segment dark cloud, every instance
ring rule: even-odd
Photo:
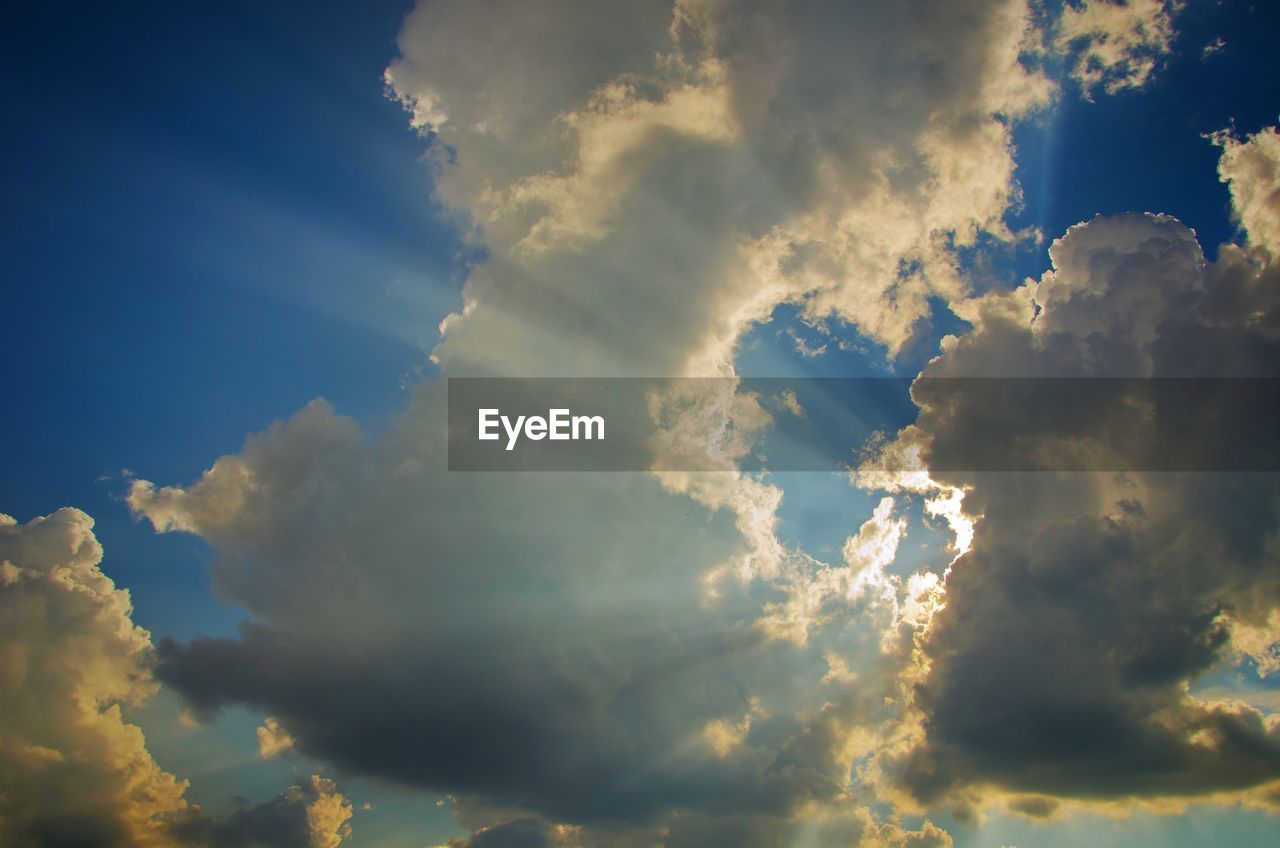
[[[790,648],[769,644],[751,625],[749,600],[739,592],[708,610],[703,576],[742,546],[731,522],[662,492],[659,482],[641,475],[449,475],[440,468],[442,445],[409,429],[376,453],[356,430],[321,405],[253,440],[176,501],[163,490],[151,495],[157,516],[176,502],[175,521],[194,520],[227,555],[215,565],[216,578],[257,613],[238,638],[161,643],[157,674],[205,712],[242,702],[276,717],[300,753],[408,786],[485,795],[495,801],[534,809],[554,820],[644,823],[675,805],[716,809],[742,804],[783,814],[796,800],[832,794],[842,770],[829,750],[792,757],[812,720],[779,717],[771,744],[722,757],[704,741],[705,724],[748,714],[753,663],[781,670]],[[424,387],[421,403],[443,401],[439,385]],[[406,455],[422,467],[404,470]],[[245,501],[240,485],[254,481]]]
[[[353,424],[319,403],[257,437],[187,490],[136,487],[133,498],[160,526],[198,529],[221,552],[212,569],[218,586],[254,613],[237,637],[160,643],[157,674],[206,714],[236,703],[250,705],[277,719],[299,753],[405,786],[478,797],[522,815],[486,818],[476,828],[536,814],[553,823],[584,824],[603,831],[657,828],[677,810],[683,822],[700,813],[708,833],[737,830],[734,820],[750,810],[756,831],[784,838],[802,805],[835,803],[848,783],[850,733],[886,710],[881,635],[875,627],[835,629],[832,639],[801,644],[773,638],[759,625],[762,609],[780,598],[775,590],[727,580],[709,600],[706,576],[740,556],[745,547],[733,518],[667,492],[652,476],[605,474],[448,474],[438,433],[442,386],[432,383],[418,389],[408,426],[370,444]],[[826,682],[825,650],[867,657],[855,682]],[[868,623],[884,617],[865,600],[840,604],[839,616]]]
[[[247,703],[273,712],[302,753],[334,762],[348,770],[437,791],[480,794],[504,803],[535,809],[553,819],[607,824],[651,822],[673,806],[724,813],[746,804],[758,812],[782,815],[799,799],[831,797],[841,782],[834,727],[824,727],[825,717],[800,721],[787,715],[759,723],[759,751],[748,747],[733,756],[719,758],[703,739],[704,723],[746,710],[746,672],[735,665],[749,656],[768,666],[787,662],[787,646],[763,647],[754,631],[690,634],[679,650],[666,635],[631,633],[646,640],[616,645],[600,637],[590,647],[593,661],[605,662],[618,679],[591,681],[582,667],[553,668],[529,652],[556,633],[461,633],[441,649],[403,647],[375,654],[335,643],[331,652],[319,653],[271,629],[250,624],[239,639],[197,639],[185,644],[166,640],[159,645],[158,677],[183,693],[195,708],[210,712],[228,704]],[[674,603],[664,613],[675,619],[683,613]],[[582,614],[567,607],[560,615]]]
[[[1060,807],[1060,803],[1051,798],[1040,796],[1022,796],[1012,799],[1007,805],[1009,810],[1030,818],[1037,819],[1048,818],[1054,815]]]
[[[255,805],[242,802],[223,817],[210,817],[195,809],[179,816],[170,825],[170,836],[180,844],[194,848],[336,848],[350,831],[346,823],[351,813],[350,805],[336,791],[333,782],[314,776],[308,784],[291,787],[269,801]]]
[[[538,819],[526,818],[507,822],[476,832],[468,837],[451,839],[448,843],[448,848],[547,848],[554,844],[550,826]]]
[[[1189,683],[1228,657],[1235,630],[1265,626],[1280,603],[1280,572],[1275,568],[1280,517],[1280,475],[1269,473],[937,473],[941,481],[968,486],[965,510],[979,518],[973,548],[956,562],[946,583],[946,606],[935,618],[921,647],[929,669],[913,692],[926,735],[910,754],[895,761],[898,777],[918,799],[933,803],[959,787],[993,785],[1021,792],[1099,799],[1133,796],[1194,796],[1251,787],[1280,778],[1280,726],[1240,703],[1200,701],[1186,694]],[[926,375],[990,374],[1107,376],[1274,375],[1277,371],[1276,272],[1228,246],[1219,264],[1206,266],[1191,231],[1166,216],[1134,215],[1098,219],[1073,229],[1050,250],[1056,266],[1035,289],[991,297],[976,313],[975,328],[925,371]],[[1063,440],[1078,423],[1022,413],[1019,409],[971,408],[953,397],[945,407],[925,408],[918,423],[922,433],[958,453],[987,434],[970,419],[1004,420],[1010,432],[994,438],[1019,438],[1041,455],[1094,449],[1086,439]],[[1249,430],[1228,425],[1247,410],[1206,407],[1181,410],[1213,420],[1212,439],[1242,438]],[[1119,416],[1106,426],[1140,428],[1117,442],[1160,439],[1147,418]],[[1174,416],[1156,416],[1156,426],[1186,426]],[[1031,295],[1043,310],[1032,320]]]

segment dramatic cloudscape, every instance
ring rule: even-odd
[[[6,33],[3,361],[7,444],[0,498],[0,846],[372,848],[889,848],[1274,845],[1280,832],[1280,474],[1273,432],[1280,365],[1280,18],[1264,4],[1202,0],[941,0],[810,2],[751,0],[382,0],[370,3],[120,4],[26,11]],[[631,471],[464,471],[451,466],[451,378],[650,378],[648,465]],[[823,472],[786,469],[800,421],[840,460]],[[883,390],[830,414],[836,378],[882,379]],[[1027,402],[1026,387],[1069,386],[1077,403]]]

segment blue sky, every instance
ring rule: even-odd
[[[245,438],[322,397],[360,423],[370,444],[395,429],[415,402],[414,387],[440,375],[427,356],[440,344],[439,322],[461,308],[463,283],[488,254],[485,239],[466,239],[467,212],[452,208],[438,183],[442,140],[413,130],[404,106],[390,97],[382,74],[401,54],[413,2],[228,4],[134,3],[24,9],[9,19],[4,39],[7,129],[2,137],[4,300],[0,348],[7,407],[0,510],[21,522],[72,505],[94,517],[105,573],[132,595],[135,624],[184,644],[198,635],[235,637],[246,598],[214,585],[218,559],[239,548],[216,532],[156,534],[154,515],[124,502],[134,477],[168,486],[193,482],[220,456],[238,454]],[[985,241],[966,267],[978,290],[1007,290],[1048,270],[1047,244],[1077,222],[1128,211],[1167,212],[1192,228],[1212,261],[1221,242],[1245,243],[1217,168],[1221,152],[1204,135],[1230,126],[1246,137],[1278,122],[1280,82],[1272,52],[1279,16],[1267,4],[1192,2],[1176,18],[1173,45],[1146,86],[1083,99],[1061,56],[1045,61],[1062,88],[1052,103],[1017,122],[1012,134],[1023,203],[1006,216],[1011,228],[1039,227],[1045,241],[1007,246]],[[180,725],[181,695],[170,685],[135,715],[160,766],[191,780],[193,796],[220,813],[234,794],[262,803],[288,784],[321,769],[355,802],[371,801],[376,809],[355,814],[352,846],[432,844],[469,833],[434,789],[314,754],[260,762],[254,734],[270,698],[236,703],[197,732]],[[795,301],[777,305],[736,339],[733,365],[741,376],[914,376],[938,353],[939,338],[970,328],[935,294],[928,315],[895,358],[888,340],[840,318],[816,329]],[[1275,831],[1274,814],[1229,806],[1115,820],[1078,812],[1044,824],[997,811],[980,828],[934,811],[957,845],[1263,845]],[[835,475],[777,475],[780,542],[832,563],[881,498]],[[948,541],[936,520],[929,530],[911,530],[895,571],[906,576]],[[918,498],[901,507],[914,526],[925,521]],[[829,350],[816,358],[800,354],[795,338]]]
[[[208,457],[236,450],[246,434],[322,395],[353,416],[375,422],[402,400],[401,384],[423,368],[436,323],[458,302],[457,235],[429,201],[429,172],[419,161],[424,143],[406,128],[402,109],[384,97],[381,78],[406,4],[336,4],[297,10],[230,4],[201,8],[157,3],[110,9],[30,10],[10,29],[13,131],[6,135],[6,286],[5,379],[13,404],[31,411],[9,422],[9,433],[27,447],[5,464],[5,498],[15,515],[44,514],[70,501],[93,506],[100,533],[147,626],[174,635],[224,627],[231,618],[212,605],[190,540],[159,539],[137,527],[119,503],[123,470],[178,480],[199,474]]]

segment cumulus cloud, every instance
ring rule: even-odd
[[[970,473],[931,471],[940,484],[964,489],[963,511],[976,523],[972,547],[952,564],[945,583],[945,604],[933,617],[905,685],[915,711],[914,743],[881,755],[870,772],[904,787],[914,800],[932,805],[991,788],[1038,796],[1013,800],[1013,808],[1034,817],[1052,811],[1048,796],[1090,800],[1218,796],[1280,781],[1280,723],[1239,701],[1191,697],[1187,689],[1200,675],[1242,653],[1253,654],[1265,670],[1274,652],[1280,585],[1274,565],[1280,550],[1280,483],[1272,473]],[[1280,362],[1280,313],[1276,310],[1277,272],[1254,255],[1225,244],[1216,263],[1207,263],[1192,231],[1167,215],[1133,214],[1094,220],[1074,227],[1049,249],[1054,269],[1015,291],[987,295],[965,307],[974,329],[949,343],[923,376],[1108,377],[1272,376]],[[925,386],[915,394],[922,413],[904,439],[919,446],[926,467],[944,451],[953,456],[983,450],[979,440],[1019,440],[1044,455],[1110,449],[1080,438],[1073,424],[1014,409],[994,410],[949,394],[943,404]],[[1153,418],[1098,417],[1108,428],[1137,427],[1131,436],[1108,432],[1107,445],[1158,438],[1149,428],[1169,419],[1157,410]],[[1205,408],[1191,412],[1216,418],[1215,439],[1233,438],[1230,424],[1264,412]],[[974,424],[1002,420],[1009,434]],[[1222,167],[1232,170],[1230,141]]]
[[[294,787],[266,805],[243,805],[226,818],[212,818],[183,799],[188,783],[161,769],[148,751],[141,729],[125,721],[122,708],[143,703],[157,690],[151,675],[154,653],[149,633],[131,622],[131,599],[100,570],[103,552],[93,532],[93,519],[79,510],[66,508],[23,524],[0,514],[0,739],[0,842],[14,846],[92,845],[122,848],[266,845],[303,848],[336,848],[349,830],[350,807],[331,781],[314,776],[308,788]]]
[[[1249,246],[1264,252],[1271,260],[1280,255],[1280,136],[1275,127],[1268,127],[1251,136],[1240,138],[1228,132],[1217,133],[1214,138],[1223,150],[1219,166],[1220,177],[1230,188],[1233,208],[1240,225],[1247,235]]]
[[[956,536],[943,608],[943,567],[906,576],[890,572],[906,527],[892,496],[851,536],[839,565],[824,564],[777,539],[780,488],[731,469],[721,475],[466,475],[446,472],[444,387],[423,382],[389,429],[375,438],[320,400],[258,434],[186,487],[133,482],[128,505],[160,530],[198,533],[215,549],[214,588],[250,614],[237,637],[161,642],[157,673],[203,714],[241,703],[273,716],[262,732],[264,756],[286,738],[299,753],[386,781],[455,794],[469,845],[773,845],[786,843],[949,846],[951,837],[929,822],[916,831],[873,819],[851,784],[850,766],[867,758],[924,798],[976,781],[1032,784],[1016,760],[998,768],[981,733],[934,724],[943,704],[976,714],[945,651],[1027,650],[999,669],[1014,687],[1007,715],[1028,716],[1038,642],[1016,630],[997,646],[972,633],[961,586],[991,560],[992,579],[1016,581],[975,532],[974,516],[993,521],[972,480],[928,475],[883,481],[891,493],[920,494]],[[1017,205],[1011,127],[1049,102],[1054,89],[1032,58],[1046,40],[1025,3],[941,0],[908,4],[762,4],[733,0],[632,3],[623,12],[588,3],[454,2],[422,3],[406,20],[386,83],[431,142],[438,198],[468,223],[487,257],[470,270],[460,311],[445,320],[433,356],[447,375],[733,376],[736,345],[744,332],[789,302],[816,328],[852,326],[896,354],[918,333],[935,297],[966,313],[976,341],[952,342],[936,369],[1017,355],[1086,369],[1164,367],[1173,340],[1158,314],[1171,309],[1207,349],[1244,362],[1233,321],[1262,285],[1251,255],[1230,252],[1209,272],[1186,229],[1165,218],[1125,219],[1079,230],[1055,247],[1056,270],[1035,290],[1047,317],[1034,323],[1031,289],[973,299],[959,256],[979,243],[1016,241],[1004,218]],[[1214,629],[1175,604],[1151,637],[1152,719],[1118,682],[1104,691],[1153,746],[1158,725],[1185,744],[1183,775],[1264,773],[1271,760],[1230,756],[1272,732],[1244,710],[1190,705],[1167,694],[1222,647]],[[1146,30],[1098,30],[1107,15],[1072,6],[1062,27],[1078,29],[1113,79],[1146,80],[1145,55],[1168,48]],[[692,399],[702,425],[768,422],[758,404],[743,397]],[[1259,622],[1271,596],[1223,590],[1220,621]],[[1089,642],[1122,637],[1142,652],[1114,608]],[[891,721],[907,709],[927,734],[906,747]],[[929,451],[948,422],[925,417],[914,451]],[[1189,300],[1220,310],[1218,324],[1193,321]],[[1024,789],[1049,795],[1071,789],[1069,767],[1058,785]],[[1113,281],[1150,266],[1160,270],[1121,288]],[[1047,763],[1066,755],[1039,739]],[[1028,606],[1027,626],[1048,611]],[[1244,550],[1238,575],[1258,559]]]
[[[1126,88],[1140,88],[1148,82],[1170,50],[1175,36],[1173,18],[1180,4],[1166,0],[1068,0],[1057,24],[1056,48],[1068,56],[1069,75],[1079,84],[1085,97],[1090,98],[1099,86],[1110,94]]]
[[[459,368],[499,368],[518,348],[525,372],[560,374],[582,372],[723,375],[739,332],[783,301],[799,302],[811,316],[842,318],[896,351],[926,314],[928,295],[953,296],[964,288],[951,250],[984,234],[1009,239],[1002,216],[1015,200],[1010,122],[1048,101],[1050,82],[1019,59],[1035,36],[1027,7],[1021,2],[926,2],[903,7],[868,4],[768,4],[682,1],[632,4],[625,15],[611,15],[583,3],[424,3],[411,14],[399,39],[402,55],[386,72],[390,88],[437,137],[440,198],[475,221],[490,257],[467,281],[465,311],[448,320],[437,358]],[[480,61],[477,42],[503,54],[503,61]]]
[[[185,810],[185,783],[159,767],[147,751],[141,730],[124,720],[120,706],[143,702],[155,691],[149,673],[152,650],[149,634],[132,623],[130,597],[99,570],[103,552],[94,535],[92,518],[77,510],[65,509],[22,525],[0,514],[0,720],[0,841],[10,845],[85,844],[116,846],[165,845],[165,816]]]
[[[261,708],[301,753],[384,779],[478,798],[509,810],[475,826],[531,839],[529,826],[497,831],[504,822],[533,819],[668,834],[667,844],[774,844],[831,805],[848,805],[849,765],[867,722],[886,711],[881,632],[837,627],[860,614],[892,621],[898,606],[884,600],[895,521],[886,511],[855,542],[842,573],[823,578],[820,564],[776,539],[778,487],[737,472],[700,479],[635,475],[450,475],[443,469],[443,386],[425,383],[389,431],[375,440],[320,401],[256,436],[189,487],[134,483],[128,503],[160,530],[198,533],[215,547],[214,588],[251,614],[239,637],[161,643],[158,673],[205,713],[239,702]],[[386,83],[432,141],[439,199],[470,223],[488,258],[470,270],[461,311],[445,320],[434,356],[448,374],[729,376],[739,335],[789,301],[816,324],[848,322],[896,352],[917,332],[933,295],[955,300],[968,291],[956,256],[982,238],[1012,241],[1003,216],[1015,203],[1011,125],[1049,101],[1053,86],[1023,56],[1040,38],[1024,2],[769,4],[685,0],[608,10],[591,3],[422,3],[406,20]],[[762,621],[808,615],[790,585],[815,579],[843,587],[843,572],[857,573],[844,609],[813,614],[838,633],[828,640],[786,638]],[[826,656],[859,668],[856,682],[831,676]],[[732,744],[708,745],[707,728],[729,728]],[[926,589],[901,587],[919,609]]]
[[[351,805],[330,780],[313,774],[308,783],[290,787],[271,800],[257,805],[241,804],[224,816],[216,818],[205,817],[195,810],[195,814],[182,817],[172,826],[171,833],[183,843],[202,848],[237,848],[248,845],[262,845],[274,848],[337,848],[350,833]]]
[[[411,110],[415,124],[432,134],[438,197],[472,225],[488,257],[468,274],[461,310],[445,319],[433,357],[450,374],[731,376],[741,334],[789,302],[814,326],[858,329],[896,354],[922,330],[933,299],[956,300],[969,293],[958,256],[981,241],[1013,242],[1004,215],[1019,203],[1011,141],[1013,124],[1050,102],[1054,87],[1030,58],[1045,38],[1022,0],[872,4],[678,1],[633,4],[625,15],[611,15],[582,3],[423,3],[409,16],[399,38],[401,57],[385,73],[390,92]],[[666,479],[669,489],[733,514],[753,550],[727,570],[745,578],[777,576],[786,555],[773,538],[778,489],[743,478]],[[725,429],[719,409],[702,430]],[[487,50],[500,51],[504,61],[480,61]]]
[[[271,759],[291,750],[294,745],[294,740],[281,726],[276,718],[269,716],[264,719],[263,725],[257,729],[256,733],[260,756],[264,759]]]
[[[235,461],[221,461],[190,489],[156,489],[139,481],[129,497],[134,508],[165,526],[194,528],[225,553],[214,566],[216,586],[252,611],[240,638],[161,643],[159,675],[205,712],[239,701],[268,710],[301,753],[403,784],[481,796],[540,812],[555,821],[645,822],[675,807],[719,809],[744,802],[781,813],[802,799],[827,796],[840,781],[840,764],[828,751],[789,754],[822,719],[816,694],[811,714],[774,722],[768,739],[721,759],[702,739],[706,724],[748,712],[754,661],[779,670],[787,659],[749,627],[749,600],[739,591],[710,611],[703,605],[703,576],[742,543],[730,516],[695,514],[689,501],[665,494],[658,481],[643,475],[447,475],[430,416],[411,418],[426,434],[407,429],[371,445],[352,422],[317,404],[249,442]],[[442,400],[435,388],[423,387],[422,404],[437,411]]]
[[[158,674],[206,716],[230,704],[247,704],[274,717],[268,737],[288,735],[299,754],[334,762],[345,770],[464,797],[475,814],[459,818],[484,840],[563,837],[563,844],[772,845],[793,835],[821,812],[839,834],[853,802],[848,767],[874,744],[875,728],[898,709],[895,672],[933,609],[937,580],[901,580],[886,573],[902,531],[890,498],[848,542],[843,566],[828,568],[785,548],[782,565],[771,583],[722,578],[709,597],[707,580],[750,548],[733,514],[701,509],[648,475],[449,475],[439,441],[440,387],[424,383],[402,427],[371,443],[353,422],[317,403],[257,436],[186,489],[135,482],[129,504],[159,526],[197,531],[221,553],[212,566],[216,588],[251,611],[239,637],[160,643]]]
[[[1222,37],[1217,37],[1202,48],[1201,55],[1202,60],[1206,60],[1221,53],[1227,49],[1227,44]]]

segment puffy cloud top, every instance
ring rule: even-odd
[[[1038,39],[1025,4],[1016,0],[895,4],[682,2],[634,3],[619,15],[589,3],[425,3],[411,14],[400,36],[401,56],[386,72],[392,91],[412,110],[416,124],[436,134],[440,198],[473,221],[490,257],[469,275],[465,310],[447,320],[437,357],[455,369],[548,374],[725,374],[739,333],[783,302],[801,303],[812,320],[844,319],[896,352],[912,335],[932,294],[955,299],[965,291],[952,252],[983,234],[1009,240],[1002,216],[1016,200],[1009,123],[1047,102],[1053,86],[1023,59]]]
[[[150,696],[155,688],[150,677],[152,650],[149,634],[132,623],[130,597],[101,572],[102,549],[93,533],[93,520],[81,511],[67,508],[22,525],[0,514],[0,726],[0,842],[13,845],[92,844],[107,846],[166,845],[165,816],[185,810],[185,784],[160,768],[146,749],[141,730],[123,720],[120,703],[136,703]]]
[[[303,848],[336,848],[349,832],[350,805],[331,781],[315,776],[307,787],[293,787],[265,805],[243,805],[227,818],[211,818],[183,799],[188,784],[160,768],[146,747],[141,729],[124,720],[120,705],[139,704],[152,696],[157,686],[151,676],[154,654],[149,633],[132,622],[130,597],[99,569],[103,552],[93,532],[94,521],[78,509],[66,508],[23,524],[0,514],[0,842],[7,846],[95,845],[110,848],[211,848],[257,844]]]
[[[1272,473],[1040,473],[1023,474],[933,473],[941,483],[965,488],[964,509],[976,522],[973,546],[950,567],[944,605],[930,625],[908,685],[919,720],[917,741],[908,751],[886,754],[880,764],[918,800],[933,803],[987,788],[1086,799],[1194,797],[1271,786],[1280,780],[1280,721],[1236,700],[1199,699],[1188,694],[1191,683],[1232,656],[1253,655],[1263,670],[1274,666],[1273,645],[1280,640],[1280,580],[1274,566],[1280,547],[1280,485]],[[1006,376],[1273,376],[1280,365],[1280,315],[1275,308],[1278,272],[1225,245],[1218,263],[1206,263],[1191,230],[1166,215],[1136,214],[1096,219],[1073,228],[1050,249],[1055,266],[1037,283],[972,304],[973,330],[951,343],[923,375],[983,375],[1000,366]],[[936,406],[927,392],[917,396],[923,412],[905,437],[957,454],[981,450],[983,439],[1019,439],[1045,452],[1090,450],[1089,442],[1063,436],[1067,423],[1015,408],[998,410],[961,401]],[[1266,411],[1205,408],[1190,413],[1215,418],[1214,438],[1232,438],[1232,416],[1267,415]],[[1147,419],[1112,416],[1094,427],[1135,426],[1130,442],[1156,438]],[[1008,433],[974,421],[1007,421]]]

